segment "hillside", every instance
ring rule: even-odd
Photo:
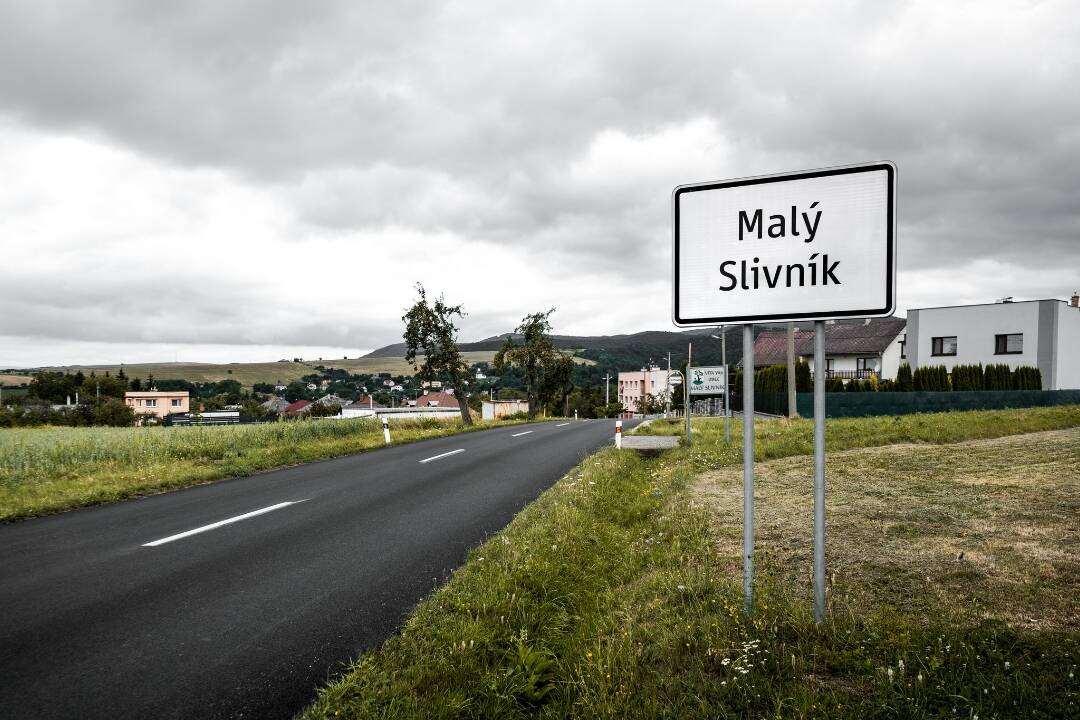
[[[298,362],[228,363],[159,363],[127,364],[123,366],[125,374],[132,378],[146,379],[150,374],[159,379],[182,379],[194,382],[218,382],[228,379],[237,380],[247,388],[257,382],[273,383],[280,382],[287,383],[315,372],[316,365],[334,368],[343,368],[358,374],[372,374],[386,372],[395,375],[410,375],[413,371],[401,355],[393,357],[337,359],[329,358]],[[73,365],[42,368],[46,370],[73,373],[80,370],[86,374],[92,370],[100,374],[106,371],[116,375],[120,365]],[[465,353],[465,358],[468,363],[488,362],[492,359],[494,351]]]
[[[183,379],[193,382],[218,382],[228,379],[236,380],[246,387],[259,383],[289,382],[315,372],[315,365],[345,369],[358,374],[390,373],[394,375],[412,375],[412,369],[404,360],[405,347],[402,342],[380,348],[360,358],[336,358],[313,359],[302,362],[220,363],[158,363],[124,364],[124,371],[131,378]],[[670,351],[672,368],[685,363],[688,343],[693,343],[693,360],[695,365],[713,365],[721,363],[721,342],[711,337],[715,329],[707,328],[683,331],[646,331],[629,334],[594,336],[555,335],[553,339],[558,347],[573,352],[579,363],[596,366],[600,372],[636,370],[651,360],[664,367]],[[470,363],[490,362],[510,334],[504,334],[460,345],[466,361]],[[730,364],[738,363],[742,355],[742,329],[734,326],[727,328],[727,359]],[[41,368],[49,371],[117,373],[121,365],[72,365]],[[0,379],[4,385],[16,385],[30,380],[26,376],[4,375]],[[755,326],[755,334],[774,328],[767,325]]]
[[[681,332],[671,331],[646,331],[630,334],[595,336],[554,335],[553,339],[558,347],[574,351],[577,356],[593,361],[603,370],[631,370],[639,368],[651,360],[661,365],[666,365],[669,351],[673,368],[685,362],[688,343],[693,343],[694,364],[721,364],[721,342],[710,337],[715,329],[700,329]],[[494,354],[510,335],[505,334],[459,345],[463,351],[477,352],[484,351]],[[731,326],[726,330],[728,345],[728,363],[737,363],[741,358],[741,328]],[[404,344],[392,344],[373,351],[364,358],[386,358],[400,356],[404,351]],[[755,332],[760,332],[768,327],[755,327]]]

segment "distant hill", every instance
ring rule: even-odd
[[[717,331],[711,328],[682,331],[646,331],[630,334],[591,336],[554,335],[553,339],[557,347],[574,351],[575,355],[594,361],[599,369],[628,371],[638,369],[651,360],[661,366],[666,366],[669,351],[673,368],[685,362],[689,343],[693,343],[693,364],[721,364],[721,341],[709,336]],[[511,334],[509,333],[459,345],[462,352],[497,351]],[[741,327],[730,327],[726,330],[728,363],[736,363],[741,357]],[[396,343],[373,351],[364,358],[381,358],[402,357],[405,351],[405,343]],[[759,331],[769,328],[762,326],[754,330]]]

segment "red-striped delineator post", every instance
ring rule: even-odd
[[[622,441],[622,421],[617,419],[615,429],[615,447],[621,449]]]
[[[383,429],[385,442],[387,445],[391,444],[391,439],[388,422],[388,419],[384,417],[382,420]]]

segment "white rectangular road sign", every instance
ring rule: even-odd
[[[681,186],[673,192],[674,264],[673,320],[676,325],[689,326],[836,318],[889,316],[894,313],[896,290],[896,167],[890,162],[875,163]]]
[[[721,366],[714,367],[692,367],[689,372],[690,379],[689,386],[691,395],[721,395],[725,393],[726,377],[725,367]]]

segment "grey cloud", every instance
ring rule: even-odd
[[[638,287],[665,271],[669,240],[668,195],[673,184],[884,158],[900,165],[901,268],[910,272],[991,257],[1027,270],[1047,265],[1080,267],[1080,209],[1074,198],[1080,183],[1080,97],[1076,93],[1080,12],[1066,3],[945,5],[869,1],[833,8],[706,3],[509,7],[498,2],[443,6],[414,2],[387,5],[208,2],[161,7],[137,2],[7,5],[0,13],[0,114],[55,131],[97,133],[112,142],[179,167],[218,167],[268,191],[297,217],[296,234],[405,227],[542,255],[552,270],[589,268],[612,289]],[[605,131],[645,139],[700,119],[711,121],[726,150],[710,165],[657,161],[658,170],[592,181],[574,175]],[[221,318],[222,334],[242,321],[194,303],[192,318]],[[297,332],[327,342],[343,335],[332,323]],[[249,314],[262,300],[254,289],[229,303]],[[497,332],[511,317],[474,322]],[[60,320],[40,317],[19,327]],[[1068,291],[1044,286],[1040,295]]]

